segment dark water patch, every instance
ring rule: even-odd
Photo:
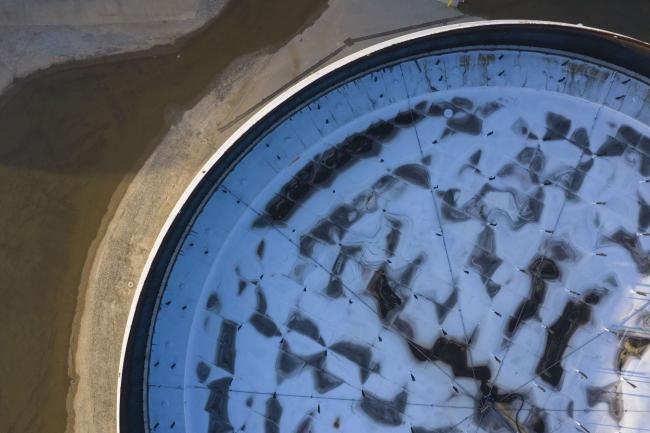
[[[476,408],[474,416],[475,422],[485,430],[495,432],[501,431],[529,433],[536,432],[543,433],[547,432],[546,412],[534,404],[531,399],[522,394],[514,393],[500,393],[497,386],[489,386],[485,383],[481,383],[482,394],[476,401]]]
[[[426,114],[433,117],[447,116],[446,127],[441,137],[442,138],[454,133],[462,133],[475,136],[481,134],[483,127],[483,118],[487,118],[503,106],[499,101],[492,101],[482,104],[477,111],[478,115],[472,112],[474,105],[472,101],[466,98],[460,97],[455,97],[449,102],[444,101],[431,104]],[[445,115],[451,112],[451,116]]]
[[[445,219],[455,222],[461,222],[473,217],[486,223],[492,223],[489,219],[493,212],[501,216],[513,230],[517,230],[527,224],[539,221],[544,207],[544,192],[542,187],[537,187],[532,195],[524,193],[512,187],[497,187],[488,181],[481,188],[479,192],[462,204],[458,204],[459,189],[453,188],[446,191],[438,191],[438,195],[442,198],[442,215]],[[498,169],[497,176],[502,177],[514,176],[519,180],[523,178],[530,179],[531,186],[538,185],[539,181],[536,174],[532,171],[523,168],[515,164],[509,163]],[[516,205],[517,212],[514,218],[508,213],[499,208],[491,208],[485,200],[492,193],[508,193]]]
[[[344,287],[341,279],[339,276],[331,275],[326,286],[325,291],[326,295],[332,298],[338,298],[344,296]]]
[[[321,368],[315,368],[313,373],[314,377],[314,385],[317,392],[321,394],[325,394],[343,384],[344,382],[343,380]]]
[[[360,367],[360,374],[361,382],[364,384],[373,368],[371,363],[372,359],[372,352],[370,347],[347,341],[340,341],[330,346],[329,349],[343,356]]]
[[[334,389],[344,383],[343,380],[325,370],[325,365],[327,357],[327,351],[323,351],[316,354],[304,358],[305,362],[312,368],[314,382],[314,386],[317,392],[324,394]]]
[[[423,114],[416,110],[409,110],[398,113],[393,120],[393,123],[400,128],[404,128],[411,127],[424,118]]]
[[[318,325],[309,318],[305,316],[298,311],[294,311],[291,316],[288,322],[287,326],[289,329],[297,332],[308,337],[322,345],[324,345],[324,341],[320,333]]]
[[[457,198],[460,193],[460,190],[456,188],[454,188],[444,191],[439,191],[438,194],[442,199],[442,214],[445,219],[449,221],[456,222],[463,222],[469,220],[470,216],[465,213],[457,208]]]
[[[593,166],[594,161],[591,157],[579,163],[576,167],[564,167],[557,170],[548,176],[551,181],[564,189],[567,199],[574,200],[578,199],[577,194],[581,188],[587,174]]]
[[[469,164],[475,167],[478,166],[479,163],[482,155],[482,150],[478,150],[472,154],[469,159]]]
[[[456,305],[458,301],[458,288],[454,287],[448,297],[442,303],[434,302],[435,307],[439,324],[442,324],[445,320],[449,313]]]
[[[352,224],[354,224],[365,214],[364,210],[359,206],[360,202],[364,202],[367,195],[367,193],[362,193],[353,200],[352,204],[345,204],[337,206],[330,214],[328,218],[332,223],[346,231]]]
[[[423,188],[430,188],[430,180],[429,173],[426,167],[422,165],[418,164],[407,164],[399,167],[394,170],[393,174],[398,177],[414,185],[419,186]]]
[[[317,162],[321,165],[334,172],[341,170],[349,163],[351,162],[353,153],[348,151],[346,148],[335,147],[331,147],[318,156]],[[301,201],[306,194],[304,194],[294,200]],[[365,141],[370,142],[369,138],[364,140]],[[346,147],[345,144],[341,147]]]
[[[588,131],[585,128],[581,127],[575,129],[570,138],[570,142],[582,150],[586,152],[587,155],[591,155],[590,147],[590,143]]]
[[[204,409],[209,413],[209,418],[208,433],[224,433],[233,431],[229,418],[228,407],[229,389],[233,379],[230,377],[214,380],[208,386],[210,393]]]
[[[261,314],[265,314],[267,310],[267,303],[266,298],[263,291],[258,287],[257,292],[256,290],[257,300],[256,311]]]
[[[337,255],[337,259],[332,267],[332,271],[339,275],[343,272],[348,261],[354,258],[357,258],[362,251],[362,247],[357,245],[341,245],[339,252],[339,256],[346,258],[339,260]]]
[[[586,303],[579,301],[576,302],[570,301],[565,306],[561,315],[547,330],[546,342],[544,352],[536,368],[536,372],[540,378],[550,385],[558,387],[562,379],[564,372],[561,362],[570,340],[578,328],[588,323],[591,317],[591,307]]]
[[[369,198],[369,193],[364,192],[355,197],[351,204],[345,203],[337,206],[326,218],[319,221],[309,232],[308,236],[324,242],[328,244],[334,244],[342,240],[350,227],[364,216],[365,213],[369,211],[365,206]]]
[[[385,425],[394,426],[398,426],[402,424],[402,418],[406,405],[408,395],[406,391],[402,391],[391,400],[384,400],[366,391],[365,390],[360,405],[361,409],[372,419],[376,422]]]
[[[478,109],[477,112],[481,117],[486,118],[490,116],[503,107],[503,104],[497,101],[491,101],[481,104]]]
[[[600,146],[596,152],[596,156],[606,157],[610,157],[619,156],[623,154],[627,147],[627,145],[621,141],[614,137],[608,136],[604,143]]]
[[[347,230],[341,226],[328,219],[323,219],[308,233],[314,238],[329,244],[333,244],[342,239]],[[354,211],[351,207],[345,206],[339,206],[339,210],[346,208],[350,209]]]
[[[474,378],[483,383],[490,379],[491,373],[489,366],[484,366],[470,367],[468,363],[468,347],[466,343],[462,343],[445,337],[439,337],[431,348],[427,349],[412,341],[408,341],[409,348],[413,356],[420,362],[430,362],[439,361],[450,366],[455,377],[461,377]]]
[[[284,186],[280,192],[280,195],[284,196],[287,199],[292,202],[298,202],[306,198],[310,194],[311,190],[311,185],[308,183],[298,178],[293,178]],[[331,170],[331,167],[325,166],[327,169]]]
[[[534,147],[526,147],[520,151],[517,156],[517,160],[523,165],[527,167],[531,170],[538,173],[542,171],[545,165],[546,159],[544,154],[542,150],[538,148]]]
[[[574,262],[578,257],[578,253],[572,244],[568,241],[564,239],[550,238],[545,241],[542,248],[551,259],[558,261],[565,261]]]
[[[415,275],[415,274],[424,261],[425,254],[421,253],[414,259],[407,264],[399,274],[397,281],[400,286],[409,286]]]
[[[636,266],[638,271],[644,275],[648,275],[650,272],[650,253],[644,250],[636,234],[630,233],[621,228],[608,237],[614,242],[626,250],[630,255]]]
[[[357,254],[361,251],[360,247],[356,247],[342,246],[332,266],[327,286],[326,287],[325,292],[329,297],[336,298],[343,296],[344,292],[344,287],[340,277],[341,273],[342,274],[349,259]]]
[[[371,137],[373,139],[378,140],[382,142],[389,141],[395,136],[398,131],[396,127],[393,124],[383,120],[374,123],[367,128],[365,132],[367,136]]]
[[[216,312],[220,311],[221,307],[221,303],[217,293],[211,293],[208,298],[206,302],[206,310]]]
[[[305,361],[303,359],[292,352],[289,345],[285,340],[281,344],[276,361],[277,382],[281,383],[284,379],[292,377],[299,373],[305,365]]]
[[[638,224],[638,231],[643,232],[647,231],[648,227],[650,227],[650,204],[647,203],[642,196],[639,195],[638,198],[639,207]]]
[[[623,371],[626,364],[630,358],[635,358],[640,359],[643,355],[650,345],[650,338],[635,336],[624,336],[620,338],[619,349],[617,355],[616,367],[619,372]]]
[[[650,137],[643,137],[639,146],[639,149],[641,156],[639,168],[640,174],[645,177],[650,176]]]
[[[619,380],[602,387],[587,386],[586,391],[586,398],[588,406],[593,407],[600,403],[606,403],[608,407],[608,412],[613,419],[617,421],[622,420],[625,411],[624,407],[622,387],[622,381]]]
[[[331,298],[340,298],[343,294],[343,283],[341,280],[340,276],[343,271],[348,260],[348,255],[342,248],[337,255],[331,270],[329,280],[325,289],[325,293]]]
[[[315,246],[318,242],[314,237],[307,235],[301,235],[299,243],[299,252],[301,256],[307,257],[311,257],[313,254],[313,250]]]
[[[283,412],[283,408],[276,396],[273,396],[268,399],[266,403],[265,422],[265,433],[280,433],[279,425],[281,417]]]
[[[625,152],[632,152],[638,154],[639,166],[638,168],[642,176],[650,176],[650,138],[643,135],[633,128],[627,125],[621,125],[618,129],[614,137],[608,136],[605,141],[600,147],[596,153],[596,155],[604,157],[622,156]]]
[[[498,294],[502,287],[501,285],[491,280],[489,280],[485,282],[485,286],[487,294],[492,298],[493,298]]]
[[[276,336],[282,336],[277,326],[273,321],[268,315],[262,314],[256,312],[250,317],[249,321],[258,332],[268,338]]]
[[[411,433],[457,433],[461,431],[457,428],[452,426],[443,427],[439,428],[427,428],[420,426],[411,427]]]
[[[313,413],[309,413],[301,420],[295,430],[295,433],[314,433],[313,430],[312,426],[313,418]]]
[[[451,104],[452,104],[460,109],[464,111],[470,111],[474,108],[474,104],[470,99],[463,97],[456,96],[451,99]]]
[[[238,283],[238,289],[237,291],[238,295],[241,295],[244,291],[248,285],[248,282],[244,280],[240,279]]]
[[[554,280],[560,278],[560,272],[555,262],[546,257],[538,257],[529,265],[528,269],[531,279],[531,286],[529,290],[529,297],[521,303],[514,314],[508,322],[506,329],[506,334],[510,337],[512,337],[522,322],[526,321],[535,316],[538,311],[540,306],[544,301],[547,289],[546,280]]]
[[[416,336],[413,328],[409,322],[398,317],[393,321],[393,326],[398,332],[402,336],[408,339],[412,339]]]
[[[195,373],[199,381],[199,382],[204,383],[207,379],[210,373],[211,369],[209,365],[202,361],[196,365]]]
[[[315,244],[319,241],[332,245],[341,241],[344,237],[351,226],[362,218],[365,214],[377,211],[376,204],[373,199],[377,192],[384,192],[390,189],[397,183],[397,179],[392,176],[384,175],[377,180],[369,190],[361,192],[349,203],[344,203],[335,207],[333,211],[328,214],[326,218],[319,220],[317,224],[309,230],[308,234],[301,236],[299,249],[302,256],[311,257]],[[358,251],[352,247],[341,250],[341,260],[346,260],[346,257],[357,253]]]
[[[316,163],[317,162],[313,160],[308,162],[296,173],[294,177],[296,180],[309,185],[317,185],[321,184],[327,180],[329,176],[329,170],[325,170],[325,168],[320,166]],[[290,182],[288,185],[292,185]]]
[[[516,121],[512,124],[511,129],[515,134],[524,138],[529,139],[535,139],[538,137],[530,132],[530,127],[524,118],[519,117]]]
[[[264,239],[262,239],[258,245],[257,243],[257,247],[255,250],[255,254],[257,254],[257,257],[260,259],[264,258],[264,247],[265,249]]]
[[[533,433],[546,433],[547,429],[546,424],[547,424],[545,415],[542,410],[536,409],[538,410],[533,410],[530,416],[530,421],[529,419],[528,424]]]
[[[225,319],[224,319],[221,325],[220,329],[215,362],[217,366],[234,375],[236,353],[236,335],[238,326],[235,322]]]
[[[417,111],[410,111],[399,113],[393,118],[387,121],[380,121],[373,124],[360,133],[352,134],[341,142],[315,157],[301,168],[292,180],[283,185],[280,190],[265,206],[265,214],[257,218],[253,223],[253,227],[264,227],[277,222],[286,222],[296,211],[303,204],[319,189],[329,187],[334,179],[340,174],[354,165],[362,159],[377,156],[381,150],[382,143],[386,143],[396,132],[396,125],[403,128],[410,127],[424,116]],[[422,180],[416,177],[417,182]]]
[[[463,209],[466,213],[475,214],[484,221],[488,223],[487,217],[492,209],[488,208],[481,200],[483,197],[487,197],[490,193],[506,193],[510,195],[516,205],[517,213],[514,219],[508,214],[504,214],[501,210],[497,208],[493,210],[502,214],[508,220],[508,224],[513,230],[517,230],[530,223],[534,223],[539,221],[544,207],[544,190],[540,187],[536,188],[534,193],[531,195],[523,193],[513,188],[498,188],[488,183],[484,185],[479,196],[475,197],[474,202],[469,202],[463,205]]]
[[[616,136],[617,139],[625,143],[634,147],[637,147],[641,141],[643,137],[641,133],[632,127],[628,125],[623,125],[619,127]]]
[[[383,175],[373,184],[372,189],[380,193],[386,192],[392,188],[396,185],[398,181],[395,177],[388,175]]]
[[[249,319],[249,321],[258,332],[268,338],[281,335],[280,330],[270,317],[266,314],[267,304],[265,296],[262,290],[258,287],[257,294],[257,305],[256,310]]]
[[[367,291],[377,300],[380,315],[383,320],[387,320],[402,308],[403,300],[398,294],[394,287],[394,283],[390,281],[386,274],[386,270],[382,267],[375,271],[368,284]]]
[[[346,152],[356,157],[355,161],[365,158],[375,157],[380,153],[381,147],[379,140],[375,140],[366,134],[354,134],[348,138],[339,146]]]
[[[557,113],[552,112],[548,112],[545,119],[546,123],[546,131],[543,137],[543,141],[563,140],[568,139],[572,123],[570,119]]]
[[[474,114],[472,113],[458,113],[451,117],[447,122],[447,127],[451,130],[455,132],[464,133],[470,135],[478,135],[482,132],[483,120]]]
[[[540,257],[535,259],[529,267],[529,270],[533,278],[538,277],[544,280],[555,280],[560,278],[560,271],[554,261],[546,257]]]
[[[296,203],[281,195],[275,195],[267,204],[265,207],[265,211],[266,215],[262,215],[255,220],[253,226],[256,227],[265,227],[273,222],[286,220],[295,211]]]
[[[587,290],[583,298],[583,302],[584,302],[590,305],[598,305],[604,297],[605,297],[609,294],[609,290],[606,288],[601,287],[593,289]]]
[[[435,117],[439,117],[444,116],[445,111],[447,110],[455,111],[455,107],[451,103],[442,101],[444,102],[432,103],[428,111],[428,115]]]
[[[468,264],[471,268],[476,269],[479,273],[483,283],[489,280],[503,262],[503,260],[496,256],[496,242],[494,230],[487,225],[479,234],[468,260]]]
[[[396,250],[400,240],[402,223],[398,220],[393,218],[389,218],[388,220],[391,228],[389,232],[386,236],[386,249],[388,253],[392,258]]]

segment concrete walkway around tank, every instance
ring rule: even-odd
[[[172,128],[128,186],[99,244],[93,261],[87,262],[88,276],[87,289],[78,309],[79,331],[74,357],[76,392],[72,401],[73,415],[68,431],[91,433],[116,431],[115,405],[120,353],[125,324],[140,274],[156,237],[178,198],[203,164],[241,123],[254,111],[256,106],[306,72],[335,60],[363,47],[417,28],[474,20],[442,4],[425,0],[412,0],[400,3],[389,0],[368,2],[341,0],[331,0],[328,8],[314,24],[272,55],[264,54],[241,59],[231,66],[220,82]]]

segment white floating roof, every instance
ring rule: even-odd
[[[647,48],[637,41],[561,24],[500,23],[421,32],[381,44],[340,62],[294,86],[246,124],[212,160],[179,205],[144,276],[126,354],[121,397],[123,425],[151,431],[198,432],[415,432],[587,432],[646,431],[650,358],[650,288],[650,116]]]

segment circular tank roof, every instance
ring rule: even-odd
[[[419,32],[364,50],[295,85],[247,123],[213,158],[184,197],[159,240],[142,282],[125,351],[120,398],[121,431],[192,432],[437,432],[588,432],[647,431],[650,346],[650,116],[647,45],[591,29],[552,24],[502,23]]]

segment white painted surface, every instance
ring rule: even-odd
[[[571,118],[570,132],[585,127],[593,153],[624,123],[648,135],[647,85],[626,75],[558,55],[505,50],[484,50],[466,54],[451,53],[406,63],[361,78],[316,100],[263,139],[222,184],[226,192],[217,192],[197,220],[167,283],[158,316],[150,362],[149,390],[150,426],[207,432],[208,413],[203,409],[209,392],[196,376],[196,364],[202,361],[211,366],[207,382],[230,375],[214,365],[217,338],[223,318],[242,324],[237,336],[237,359],[228,409],[233,427],[245,421],[248,431],[261,431],[266,399],[275,392],[285,409],[279,430],[292,429],[320,404],[322,415],[312,415],[317,430],[329,429],[337,415],[345,431],[380,430],[359,408],[361,389],[389,400],[404,388],[409,394],[402,421],[407,426],[444,427],[455,424],[472,432],[471,415],[476,384],[466,378],[453,380],[445,363],[416,363],[409,351],[402,331],[376,317],[377,302],[365,291],[372,270],[386,259],[386,215],[405,221],[400,244],[388,268],[401,269],[423,252],[425,258],[411,284],[404,287],[404,317],[414,327],[416,343],[429,348],[443,327],[450,336],[465,341],[473,329],[479,329],[469,365],[488,364],[493,372],[501,371],[495,382],[504,390],[528,391],[530,400],[543,409],[554,409],[574,400],[575,409],[586,409],[586,387],[605,385],[618,378],[611,372],[619,341],[610,330],[643,328],[638,319],[648,301],[632,289],[642,291],[645,281],[626,250],[601,240],[619,227],[636,234],[639,198],[649,193],[637,168],[642,154],[629,148],[620,158],[597,157],[575,199],[567,200],[566,190],[557,184],[562,172],[592,156],[565,140],[545,140],[547,111]],[[287,223],[264,229],[250,227],[269,200],[309,159],[379,119],[389,119],[417,104],[449,101],[464,96],[473,102],[472,109],[496,100],[502,108],[484,118],[480,135],[456,134],[442,138],[446,118],[429,116],[411,128],[403,128],[378,156],[362,160],[308,199]],[[475,218],[458,224],[440,217],[441,198],[437,191],[460,188],[459,205],[472,197],[487,182],[516,188],[529,198],[540,185],[498,172],[509,163],[531,173],[516,157],[525,146],[539,147],[547,158],[538,180],[554,181],[544,187],[544,209],[539,220],[514,231],[507,222],[521,210],[511,195],[495,193],[486,198],[487,222],[493,223],[498,255],[503,261],[491,279],[504,287],[492,300],[486,294],[478,272],[466,264],[484,224]],[[334,353],[327,360],[327,370],[345,381],[339,387],[319,397],[308,369],[294,377],[279,381],[275,369],[281,337],[263,338],[248,321],[257,304],[253,282],[238,296],[237,266],[243,280],[258,280],[268,303],[268,313],[294,351],[304,355],[319,350],[313,342],[286,329],[290,312],[300,311],[318,324],[326,346],[345,339],[367,346],[383,368],[362,384],[355,365]],[[429,154],[432,158],[428,170],[433,191],[399,180],[394,188],[374,195],[378,206],[353,225],[344,241],[362,245],[362,252],[344,272],[345,298],[331,299],[322,294],[339,247],[322,244],[311,258],[299,258],[296,247],[300,238],[336,205],[368,190],[381,173],[393,173],[401,164],[416,163]],[[545,327],[551,326],[566,303],[596,284],[601,285],[613,268],[618,286],[593,311],[593,319],[571,338],[562,387],[550,393],[533,372],[544,345]],[[560,265],[561,279],[551,285],[538,319],[529,319],[515,335],[511,346],[503,346],[503,327],[527,292],[530,279],[522,272],[549,238],[569,240],[579,254],[575,262]],[[607,412],[578,412],[571,420],[563,413],[549,415],[549,426],[574,431],[577,421],[593,431],[613,431]],[[459,288],[459,302],[440,324],[432,301],[443,302],[454,286]],[[648,409],[646,400],[633,396],[638,390],[623,382],[626,408]],[[648,371],[647,357],[626,364],[627,373]],[[639,429],[643,419],[633,412],[625,414],[620,424]],[[204,308],[211,293],[217,293],[223,305],[217,314]],[[538,138],[528,140],[516,134],[522,117]],[[481,149],[480,172],[462,168],[476,151]],[[254,251],[261,239],[265,239],[265,257],[259,261]],[[251,391],[260,393],[250,409],[243,402]],[[458,103],[454,115],[465,116]],[[507,366],[500,369],[495,355]],[[425,405],[442,404],[442,410]],[[444,409],[454,405],[465,409]]]

